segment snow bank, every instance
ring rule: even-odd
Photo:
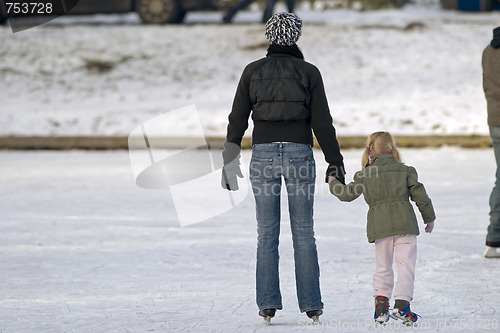
[[[117,16],[63,17],[41,27],[14,34],[6,27],[0,27],[1,58],[0,67],[0,135],[127,135],[142,122],[169,111],[195,103],[207,135],[223,136],[235,89],[241,72],[246,64],[265,55],[266,45],[262,25],[257,23],[262,13],[255,9],[238,14],[234,25],[219,25],[222,13],[188,13],[186,25],[156,26],[141,25],[135,14]],[[364,135],[378,129],[385,129],[397,134],[487,134],[486,105],[481,85],[482,81],[480,60],[482,51],[491,38],[493,28],[499,25],[500,12],[482,13],[463,13],[442,10],[435,6],[413,5],[401,10],[387,10],[372,12],[341,10],[315,11],[302,6],[297,12],[306,22],[299,42],[307,60],[317,65],[321,71],[339,135]],[[190,134],[190,119],[180,119],[175,128],[179,133]]]

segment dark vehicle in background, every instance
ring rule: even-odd
[[[187,12],[197,10],[214,10],[218,8],[218,0],[79,0],[78,4],[65,15],[84,15],[108,13],[120,13],[137,12],[143,22],[151,24],[178,23],[182,22]],[[0,1],[0,23],[5,23],[7,20],[6,8],[2,8],[2,4]]]

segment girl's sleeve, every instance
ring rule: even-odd
[[[360,196],[363,192],[364,187],[360,180],[359,173],[354,174],[354,181],[346,185],[342,184],[338,179],[333,179],[331,183],[329,184],[330,192],[337,197],[340,201],[350,202],[354,200]]]
[[[433,206],[431,200],[427,194],[423,184],[418,181],[418,176],[416,170],[412,167],[408,167],[408,177],[407,181],[411,200],[415,202],[422,216],[424,223],[433,222],[436,218]]]

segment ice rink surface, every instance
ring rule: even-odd
[[[306,331],[359,332],[383,330],[408,331],[395,322],[383,329],[372,326],[373,304],[371,281],[375,266],[373,245],[367,242],[365,228],[367,206],[361,197],[352,203],[342,203],[329,193],[322,176],[326,167],[322,153],[315,150],[318,173],[315,206],[315,225],[320,260],[322,297],[325,307],[320,326],[311,326],[307,317],[299,312],[295,294],[292,245],[286,203],[283,199],[280,253],[281,285],[285,309],[278,312],[270,328],[263,325],[255,303],[255,277],[256,227],[253,198],[250,194],[235,208],[206,221],[180,228],[170,190],[146,190],[135,186],[127,151],[99,152],[77,151],[55,152],[46,151],[26,152],[0,151],[0,287],[0,332],[291,332]],[[420,326],[410,330],[432,332],[498,332],[500,315],[498,302],[500,261],[483,258],[485,236],[488,223],[488,199],[494,180],[494,160],[492,150],[468,150],[456,148],[402,149],[406,164],[415,166],[434,204],[437,216],[434,233],[420,235],[415,292],[412,310],[421,315]],[[361,150],[345,150],[344,154],[349,180],[358,168]],[[244,151],[243,157],[248,162],[250,151]]]

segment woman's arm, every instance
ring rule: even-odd
[[[334,176],[342,182],[344,182],[344,176],[345,172],[343,158],[336,136],[336,131],[334,127],[321,75],[318,69],[314,67],[310,77],[310,85],[309,89],[311,98],[310,102],[311,118],[311,128],[312,128],[329,166],[327,170],[326,177],[330,176]]]
[[[238,85],[233,102],[232,110],[228,117],[229,122],[227,128],[226,142],[224,145],[223,160],[225,166],[239,157],[240,149],[234,149],[235,146],[240,148],[242,139],[245,132],[248,127],[248,122],[252,107],[249,92],[250,72],[247,67],[243,72]]]

